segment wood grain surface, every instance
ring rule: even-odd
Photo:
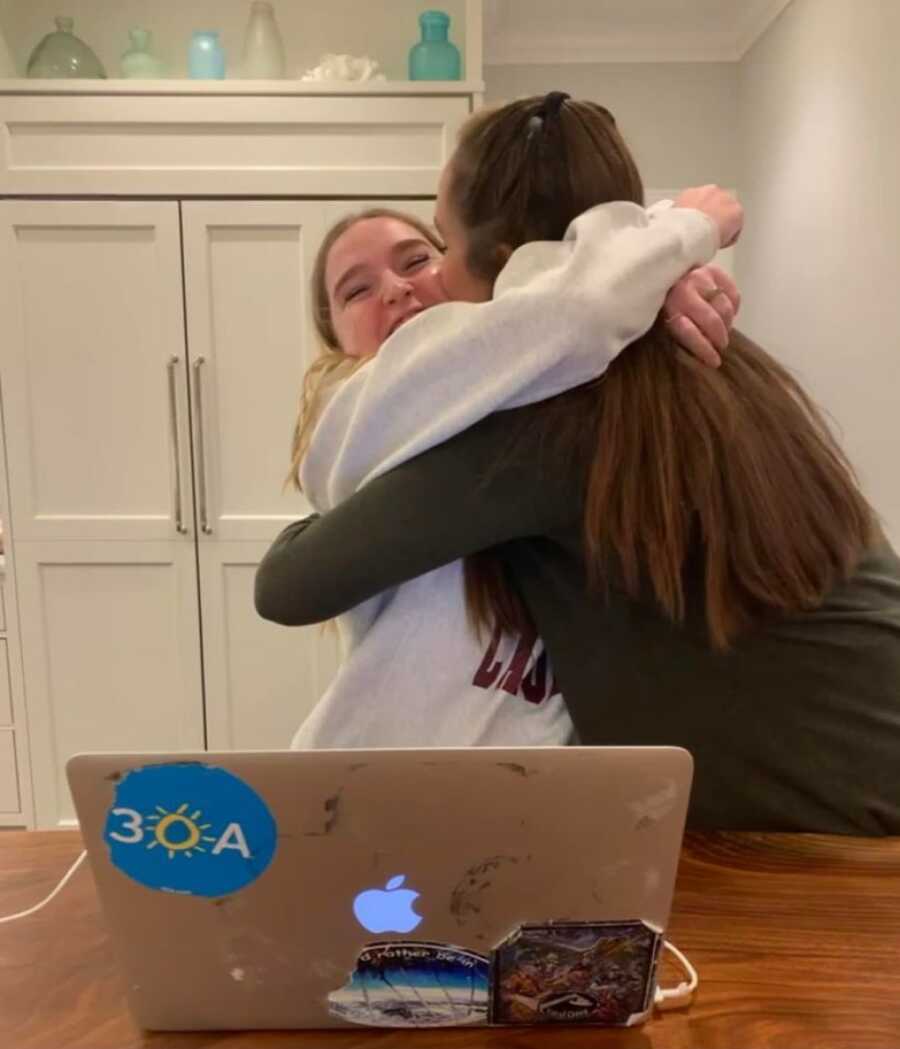
[[[900,839],[863,839],[811,835],[720,833],[686,836],[668,937],[690,957],[700,974],[700,987],[689,1009],[659,1013],[644,1027],[630,1030],[559,1028],[375,1031],[145,1033],[136,1029],[125,1007],[122,984],[102,921],[91,874],[85,865],[52,903],[31,918],[0,925],[0,1048],[5,1049],[249,1049],[314,1046],[329,1049],[459,1049],[471,1047],[522,1049],[607,1049],[898,1049],[900,1045]],[[81,850],[77,832],[0,832],[0,917],[30,907],[52,890]],[[662,971],[662,985],[680,982],[680,972],[666,962]]]

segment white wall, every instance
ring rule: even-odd
[[[711,181],[737,189],[747,211],[747,224],[733,262],[744,298],[739,326],[789,365],[835,421],[837,432],[895,545],[900,546],[900,356],[900,4],[897,0],[794,0],[738,64],[704,63],[486,66],[486,101],[495,102],[557,89],[604,103],[614,114],[635,155],[648,188],[671,188]]]
[[[501,65],[485,66],[486,102],[494,103],[557,89],[569,92],[573,97],[591,99],[607,107],[613,114],[636,159],[647,187],[670,188],[713,182],[726,186],[737,186],[739,172],[737,114],[738,69],[734,63],[631,63],[627,64]]]
[[[684,187],[714,182],[736,191],[739,170],[737,140],[737,66],[733,63],[601,63],[550,65],[492,65],[485,68],[486,103],[494,104],[556,89],[603,104],[611,111],[636,160],[645,185],[647,204]],[[736,248],[721,252],[716,261],[727,271],[734,274]]]
[[[900,545],[900,140],[900,4],[895,0],[795,0],[740,62],[738,83],[740,163],[739,190],[747,211],[747,226],[737,253],[737,275],[746,299],[741,320],[743,329],[795,369],[815,398],[834,416],[842,441],[895,545]]]

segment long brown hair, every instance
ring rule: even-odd
[[[837,581],[849,575],[874,534],[874,518],[822,416],[794,378],[753,341],[735,331],[718,371],[702,366],[673,342],[659,318],[649,333],[625,350],[598,382],[557,397],[530,412],[529,427],[538,427],[563,464],[578,455],[586,464],[583,534],[588,580],[594,589],[616,582],[634,600],[649,594],[672,620],[683,621],[686,611],[685,581],[697,557],[707,632],[712,646],[722,649],[770,615],[814,609]],[[513,249],[530,240],[561,238],[571,220],[591,206],[618,199],[644,204],[640,175],[610,113],[598,105],[569,99],[548,111],[545,98],[532,98],[476,114],[463,128],[453,162],[448,196],[467,235],[468,268],[489,281],[499,272],[498,243]],[[466,559],[467,606],[475,625],[523,631],[529,618],[495,555],[483,552]]]
[[[311,297],[314,325],[320,340],[320,352],[304,374],[297,419],[292,437],[290,470],[285,484],[300,489],[299,470],[307,449],[318,414],[323,395],[332,383],[347,378],[364,362],[365,358],[353,357],[343,352],[335,332],[325,275],[330,251],[337,239],[360,221],[376,218],[390,218],[398,220],[415,229],[438,250],[443,250],[443,244],[432,229],[416,216],[385,207],[372,207],[346,216],[339,220],[328,230],[318,248],[311,276]]]

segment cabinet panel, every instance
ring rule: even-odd
[[[13,724],[14,718],[10,686],[10,678],[6,639],[0,639],[0,726]]]
[[[252,604],[255,567],[280,529],[309,510],[301,496],[281,490],[289,462],[289,439],[295,423],[302,374],[319,351],[309,315],[308,284],[319,242],[334,221],[378,202],[371,200],[340,201],[184,203],[189,345],[192,360],[201,354],[209,360],[204,414],[206,477],[212,534],[199,536],[208,737],[210,748],[263,749],[287,747],[296,729],[321,696],[336,671],[340,657],[336,630],[322,627],[286,628],[260,620]],[[434,201],[388,201],[379,203],[432,221]]]
[[[175,536],[176,504],[190,498],[187,410],[178,207],[176,203],[116,202],[1,201],[0,210],[0,296],[5,329],[0,352],[13,524],[15,541],[46,539],[157,539]]]
[[[183,219],[188,341],[194,389],[194,428],[198,466],[198,499],[207,507],[212,539],[269,539],[283,524],[309,511],[301,494],[283,490],[303,373],[314,352],[308,290],[309,276],[322,228],[320,202],[184,202]]]
[[[32,764],[34,769],[37,826],[50,826],[73,817],[63,768],[68,757],[81,751],[202,749],[204,742],[198,608],[193,544],[61,543],[17,543],[16,552]]]
[[[0,730],[0,814],[8,814],[20,812],[20,799],[16,758],[14,742],[14,733],[10,730]]]
[[[433,194],[441,167],[451,154],[457,130],[470,111],[470,97],[312,97],[250,98],[60,97],[8,97],[0,99],[0,129],[5,130],[6,149],[0,153],[0,194],[64,194],[275,195]]]
[[[323,625],[290,629],[260,619],[253,605],[253,584],[256,567],[266,548],[264,543],[201,544],[201,577],[203,597],[208,740],[210,749],[286,749],[297,728],[325,690],[340,662],[337,630]]]

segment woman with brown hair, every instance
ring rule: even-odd
[[[900,566],[820,415],[791,376],[748,338],[734,334],[720,370],[704,369],[672,345],[660,321],[597,381],[538,404],[494,414],[454,438],[373,480],[329,514],[282,537],[260,570],[289,596],[287,622],[313,623],[457,557],[465,557],[470,612],[478,623],[513,631],[534,624],[546,645],[580,742],[587,744],[681,744],[695,756],[695,779],[690,820],[695,826],[881,834],[900,832]],[[640,177],[611,117],[599,106],[554,95],[475,115],[467,124],[439,191],[437,219],[447,247],[442,274],[448,293],[487,297],[509,252],[528,241],[559,239],[574,216],[606,200],[643,201]]]
[[[312,272],[312,302],[324,352],[308,371],[294,439],[290,479],[320,513],[335,507],[365,479],[461,431],[496,410],[539,400],[601,375],[612,356],[650,328],[662,304],[684,298],[701,331],[711,314],[720,325],[709,333],[720,344],[729,297],[712,309],[693,291],[712,281],[729,283],[718,267],[695,268],[669,293],[669,284],[722,240],[721,222],[733,232],[742,209],[727,192],[708,187],[680,194],[696,208],[675,207],[651,214],[633,203],[602,204],[574,222],[570,240],[524,245],[507,264],[491,303],[448,302],[440,276],[442,242],[419,220],[385,208],[371,208],[341,220],[323,237]],[[339,671],[291,740],[294,749],[388,746],[550,745],[570,742],[573,727],[540,643],[533,637],[503,636],[493,648],[514,653],[515,672],[498,681],[478,671],[484,648],[467,622],[462,561],[454,561],[336,617],[343,652]],[[260,602],[272,618],[266,568],[259,572]],[[431,666],[428,689],[422,687],[422,665]]]

